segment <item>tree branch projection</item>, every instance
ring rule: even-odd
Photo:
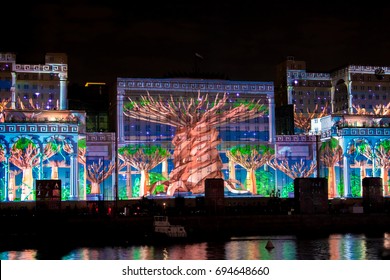
[[[388,174],[390,166],[390,140],[383,140],[372,150],[371,146],[367,144],[363,145],[361,150],[358,151],[369,160],[373,163],[375,160],[375,167],[381,169],[381,177],[383,181],[384,190],[386,196],[390,193],[389,191]]]
[[[22,186],[22,200],[29,199],[33,199],[32,191],[33,189],[33,178],[32,169],[37,166],[42,162],[47,160],[56,154],[61,150],[62,145],[58,141],[58,139],[54,139],[45,145],[42,153],[40,152],[40,148],[30,139],[26,137],[20,137],[11,148],[9,161],[15,166],[23,171]]]
[[[153,192],[150,189],[149,175],[149,171],[151,170],[170,156],[169,152],[165,149],[160,147],[155,146],[139,145],[128,145],[118,149],[118,154],[119,158],[123,163],[121,166],[121,168],[128,165],[132,166],[141,172],[140,191],[138,196],[143,196],[149,192],[147,191]],[[126,175],[131,177],[131,173]]]
[[[320,118],[326,115],[327,115],[327,110],[328,106],[326,104],[324,107],[322,111],[318,112],[318,103],[313,111],[314,112],[309,112],[309,109],[305,114],[302,112],[297,113],[295,109],[294,110],[294,126],[302,130],[303,130],[304,134],[306,134],[310,131],[311,125],[311,120],[315,118]]]
[[[316,168],[316,164],[313,160],[310,165],[311,166],[307,166],[303,160],[302,158],[300,161],[290,165],[287,159],[278,162],[275,158],[270,165],[275,169],[278,169],[284,173],[289,177],[293,179],[298,178],[305,178],[309,177],[315,172]]]
[[[6,161],[5,160],[5,149],[1,144],[0,146],[0,162]]]
[[[339,144],[338,140],[332,137],[329,141],[323,142],[320,148],[320,161],[323,162],[326,167],[328,167],[328,198],[332,198],[336,196],[336,182],[335,165],[342,160],[343,153],[343,149]]]
[[[6,108],[6,105],[9,103],[10,99],[2,99],[4,100],[0,101],[0,123],[4,123],[5,121],[5,114],[4,112]]]
[[[204,181],[208,178],[224,178],[221,170],[223,165],[217,147],[221,141],[218,137],[218,133],[216,126],[225,123],[237,123],[250,119],[262,116],[266,113],[267,109],[266,105],[260,104],[261,100],[255,101],[245,104],[241,103],[234,107],[227,106],[228,97],[225,93],[221,99],[217,94],[213,102],[209,102],[207,94],[202,96],[198,91],[198,98],[182,98],[177,102],[172,95],[167,100],[160,97],[154,99],[148,92],[147,96],[142,96],[139,103],[133,102],[129,97],[130,103],[126,104],[124,110],[124,114],[129,117],[161,124],[170,125],[176,128],[176,133],[172,141],[174,148],[173,159],[174,167],[170,175],[167,193],[172,196],[177,188],[194,193],[204,193]]]
[[[374,107],[372,112],[368,112],[365,108],[360,107],[360,105],[353,105],[353,107],[356,111],[356,113],[354,114],[361,115],[390,115],[390,101],[387,105],[379,104]]]
[[[101,183],[109,177],[110,177],[114,170],[115,166],[113,162],[110,162],[108,166],[107,167],[103,167],[103,162],[100,158],[98,162],[98,163],[93,162],[91,165],[88,165],[87,171],[86,175],[88,180],[91,182],[91,194],[97,194],[101,193],[99,187]]]
[[[242,146],[236,146],[232,148],[228,151],[226,151],[226,155],[229,159],[231,161],[240,165],[247,170],[247,174],[246,185],[248,190],[253,194],[257,194],[257,187],[256,180],[255,171],[262,166],[269,163],[274,157],[274,150],[266,145],[257,145],[253,146],[247,145]]]

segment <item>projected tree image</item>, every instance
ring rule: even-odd
[[[257,145],[253,146],[249,145],[244,145],[240,146],[235,146],[226,152],[226,156],[228,157],[230,161],[234,162],[240,165],[247,170],[247,174],[246,185],[248,190],[253,194],[257,194],[257,188],[255,171],[262,166],[269,163],[272,158],[274,158],[275,154],[273,149],[266,145]]]
[[[315,172],[316,168],[316,163],[312,160],[309,166],[301,159],[300,162],[295,162],[297,163],[292,164],[287,160],[277,161],[276,159],[272,161],[271,166],[278,169],[284,173],[289,177],[292,179],[299,178],[304,178],[309,177]]]
[[[0,123],[4,123],[5,119],[5,115],[4,111],[6,108],[6,106],[10,100],[11,99],[2,99],[4,100],[0,101]]]
[[[314,112],[309,112],[309,109],[305,114],[302,112],[297,113],[295,109],[294,112],[294,123],[295,127],[303,131],[304,135],[310,131],[311,125],[311,120],[315,118],[320,118],[326,115],[327,115],[327,104],[320,112],[318,109],[318,103],[313,111]]]
[[[140,171],[141,175],[139,196],[143,196],[149,192],[154,191],[150,189],[149,175],[149,171],[168,158],[171,154],[167,150],[161,147],[156,146],[138,145],[127,145],[118,149],[119,158],[128,166],[132,166]]]
[[[87,174],[86,157],[87,148],[86,139],[84,138],[78,140],[77,148],[77,160],[83,167],[83,169],[80,175],[80,185],[82,188],[82,198],[86,200],[86,172]],[[75,152],[73,146],[69,145],[70,144],[65,144],[64,149],[68,154],[74,154]]]
[[[216,96],[214,102],[209,102],[208,95],[201,96],[199,93],[197,98],[182,98],[177,101],[172,96],[167,100],[160,97],[155,99],[149,95],[141,97],[141,102],[137,103],[130,99],[130,103],[126,104],[124,110],[124,114],[129,117],[162,124],[170,125],[176,128],[176,133],[172,141],[174,148],[173,159],[174,167],[169,176],[169,186],[167,192],[168,195],[173,195],[176,189],[180,188],[193,193],[204,193],[204,181],[208,178],[224,178],[221,170],[223,165],[217,147],[221,141],[218,136],[217,126],[225,123],[238,122],[262,116],[266,113],[266,107],[260,103],[260,101],[244,104],[239,104],[231,107],[227,106],[228,95],[224,94],[222,98]]]
[[[371,110],[373,111],[368,111],[364,108],[360,107],[360,105],[353,105],[353,107],[355,110],[356,111],[355,114],[360,115],[381,115],[386,116],[390,115],[390,101],[387,105],[381,104],[375,105],[375,107]]]
[[[33,175],[32,170],[42,162],[50,158],[58,152],[61,146],[53,141],[48,143],[44,146],[43,153],[40,152],[39,146],[30,139],[22,136],[15,142],[11,149],[9,161],[18,168],[22,170],[22,195],[21,200],[29,200],[33,199]]]
[[[5,161],[5,150],[4,146],[0,144],[0,163],[4,161]]]
[[[115,166],[113,162],[110,162],[108,166],[106,167],[103,166],[103,162],[100,158],[98,162],[98,163],[93,162],[91,165],[88,165],[86,174],[87,178],[91,183],[91,194],[100,194],[100,184],[105,180],[112,175]]]
[[[323,142],[320,148],[320,159],[328,169],[328,196],[331,198],[335,197],[337,193],[336,188],[336,182],[335,165],[342,160],[343,151],[337,139],[331,138],[328,142]]]
[[[385,195],[389,195],[388,171],[390,167],[390,140],[382,140],[374,149],[372,152],[372,148],[367,144],[363,146],[362,145],[361,153],[366,157],[373,162],[375,159],[376,167],[377,167],[381,169],[381,177],[383,181],[384,191],[385,191]]]
[[[68,166],[65,161],[63,161],[53,160],[49,162],[48,165],[49,166],[51,167],[51,179],[59,179],[58,170],[61,167],[68,167]]]
[[[349,153],[352,157],[353,161],[354,164],[350,167],[357,168],[360,170],[360,179],[359,184],[361,191],[362,189],[362,181],[367,175],[367,168],[373,166],[371,165],[370,165],[368,161],[372,161],[375,157],[368,157],[368,154],[371,149],[369,144],[368,144],[367,140],[363,139],[353,139],[350,143],[348,148],[347,149],[348,155]],[[362,191],[359,192],[362,193]]]

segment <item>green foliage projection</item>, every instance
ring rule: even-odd
[[[283,198],[287,198],[289,197],[289,193],[294,193],[294,182],[291,182],[282,187],[281,193],[281,197]]]
[[[353,173],[352,174],[351,172],[350,177],[351,193],[352,197],[360,197],[362,196],[361,189],[361,180],[360,175]]]
[[[78,141],[78,148],[82,149],[86,149],[87,145],[86,143],[86,139],[84,138],[79,140]]]
[[[270,196],[272,190],[274,190],[275,186],[274,181],[273,183],[272,179],[274,175],[270,172],[263,169],[259,169],[259,170],[255,172],[256,177],[256,181],[257,193],[266,197]]]
[[[144,154],[148,156],[154,155],[157,153],[162,156],[168,156],[169,154],[168,150],[159,146],[151,145],[138,144],[136,145],[127,145],[122,147],[118,149],[118,153],[122,155],[126,155],[126,154],[130,155],[134,155],[138,152],[142,152]]]
[[[25,137],[21,137],[15,142],[14,146],[16,149],[23,150],[27,149],[29,146],[30,144],[34,149],[36,146],[36,145],[32,140]]]
[[[257,151],[259,154],[263,154],[268,152],[269,154],[273,154],[275,153],[274,149],[268,146],[269,145],[264,145],[258,144],[260,145],[240,145],[234,146],[229,150],[233,156],[237,156],[238,154],[245,155],[251,155],[253,151]]]

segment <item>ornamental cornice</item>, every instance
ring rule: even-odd
[[[325,81],[330,80],[330,74],[328,73],[310,73],[306,72],[303,70],[288,70],[287,75],[287,79],[295,79],[314,80],[321,80]]]
[[[202,91],[211,93],[230,92],[234,92],[256,94],[273,94],[274,90],[273,82],[259,82],[237,81],[213,80],[205,80],[185,79],[181,80],[167,79],[138,79],[125,78],[117,80],[117,84],[118,92],[122,89],[128,90],[153,91]]]
[[[316,136],[314,135],[277,135],[276,138],[276,143],[281,142],[315,142],[316,140]]]
[[[100,133],[87,133],[86,136],[86,141],[89,142],[106,142],[113,143],[114,140],[115,142],[115,133],[102,133],[98,132]]]
[[[68,65],[39,65],[19,64],[14,64],[13,71],[19,72],[21,73],[25,72],[32,73],[36,72],[37,73],[67,73],[68,69]]]
[[[0,133],[79,133],[79,126],[76,124],[60,124],[50,123],[44,124],[38,123],[40,124],[28,123],[0,123]]]
[[[343,128],[338,131],[339,136],[390,136],[390,128],[388,127],[386,128]]]

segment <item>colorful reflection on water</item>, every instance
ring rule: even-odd
[[[53,254],[52,259],[75,260],[209,260],[306,260],[373,260],[380,259],[380,251],[385,250],[390,250],[390,232],[379,236],[368,236],[364,234],[333,234],[323,238],[304,238],[291,235],[285,236],[257,236],[233,238],[227,241],[215,242],[204,242],[185,244],[129,246],[123,247],[78,248],[65,253],[60,258],[57,254]],[[41,252],[34,250],[24,250],[20,251],[12,251],[0,252],[0,260],[28,260],[41,259]],[[275,248],[267,249],[266,244],[270,241]],[[50,259],[46,252],[45,259]]]

